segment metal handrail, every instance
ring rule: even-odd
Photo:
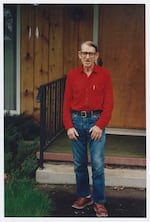
[[[46,150],[50,143],[52,143],[64,130],[62,118],[63,106],[63,100],[65,85],[66,77],[65,77],[58,79],[49,83],[44,84],[39,87],[37,98],[37,102],[40,102],[40,149],[39,166],[42,170],[43,169],[44,155],[44,151]]]

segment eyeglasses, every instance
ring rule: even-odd
[[[87,57],[85,56],[89,55],[89,57],[93,57],[96,53],[97,52],[90,52],[82,51],[80,52],[83,57]]]

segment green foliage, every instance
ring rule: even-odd
[[[5,216],[13,216],[17,217],[26,216],[32,216],[36,217],[41,216],[49,216],[51,208],[50,210],[51,205],[47,195],[35,189],[35,184],[33,180],[38,165],[36,157],[36,152],[38,144],[38,134],[39,136],[38,128],[33,119],[31,115],[27,117],[22,114],[13,116],[7,115],[5,116],[4,141],[4,167],[5,173],[9,174],[8,180],[5,184]],[[31,139],[33,140],[33,142],[25,141]]]
[[[38,166],[35,153],[38,145],[38,139],[37,135],[39,135],[38,133],[38,129],[39,129],[32,116],[25,116],[25,114],[23,114],[11,116],[8,114],[5,115],[4,140],[4,168],[6,173],[11,174],[17,172],[15,173],[19,176],[17,177],[22,177],[26,176],[31,177],[33,176]],[[30,139],[34,137],[34,141],[30,143],[24,140],[26,139]]]
[[[24,179],[16,180],[10,179],[6,185],[5,188],[5,216],[8,217],[8,216],[15,217],[13,216],[21,217],[25,216],[30,217],[37,217],[48,216],[50,212],[51,205],[50,200],[49,200],[47,195],[41,191],[39,191],[35,190],[34,186],[34,182],[26,178],[22,178]]]
[[[40,127],[39,128],[39,123],[34,119],[32,115],[27,115],[24,113],[23,113],[19,115],[14,115],[12,116],[8,113],[7,113],[4,118],[5,129],[11,129],[15,130],[20,133],[23,139],[28,140],[32,140],[38,137],[39,137]]]
[[[4,149],[5,147],[4,151],[7,152],[11,152],[15,153],[16,150],[15,150],[17,146],[19,140],[22,139],[22,136],[20,132],[15,129],[17,128],[13,127],[8,127],[10,128],[5,128],[4,131]]]
[[[14,163],[13,163],[12,159],[13,161],[12,153],[10,152],[8,152],[4,154],[4,171],[8,173],[10,173],[13,168]]]
[[[5,151],[4,160],[4,166],[5,172],[7,172],[9,174],[13,172],[18,171],[20,172],[20,177],[28,176],[31,177],[35,174],[34,173],[38,166],[35,153],[38,145],[38,143],[37,139],[34,141],[30,143],[28,143],[25,141],[24,141],[20,132],[18,132],[16,128],[7,128],[9,129],[5,129],[4,142],[5,146],[4,151]]]
[[[38,164],[37,166],[37,161],[35,157],[35,156],[32,155],[31,157],[31,155],[27,157],[23,162],[21,169],[21,175],[23,175],[29,177],[33,177],[35,172],[35,169],[36,171]]]

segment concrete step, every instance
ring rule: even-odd
[[[105,168],[105,182],[106,186],[121,186],[125,187],[142,188],[146,188],[146,170],[144,169],[130,169],[122,168],[124,169],[119,168],[115,168],[109,169],[110,168]],[[61,163],[45,163],[44,165],[44,169],[37,169],[36,174],[36,181],[41,184],[75,184],[75,176],[74,171],[73,164],[65,163],[67,164]],[[90,184],[92,184],[91,173],[91,168],[89,165]]]

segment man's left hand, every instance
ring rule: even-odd
[[[91,133],[91,138],[94,140],[99,140],[101,137],[102,133],[102,129],[101,129],[97,126],[96,125],[92,127],[89,132]]]

